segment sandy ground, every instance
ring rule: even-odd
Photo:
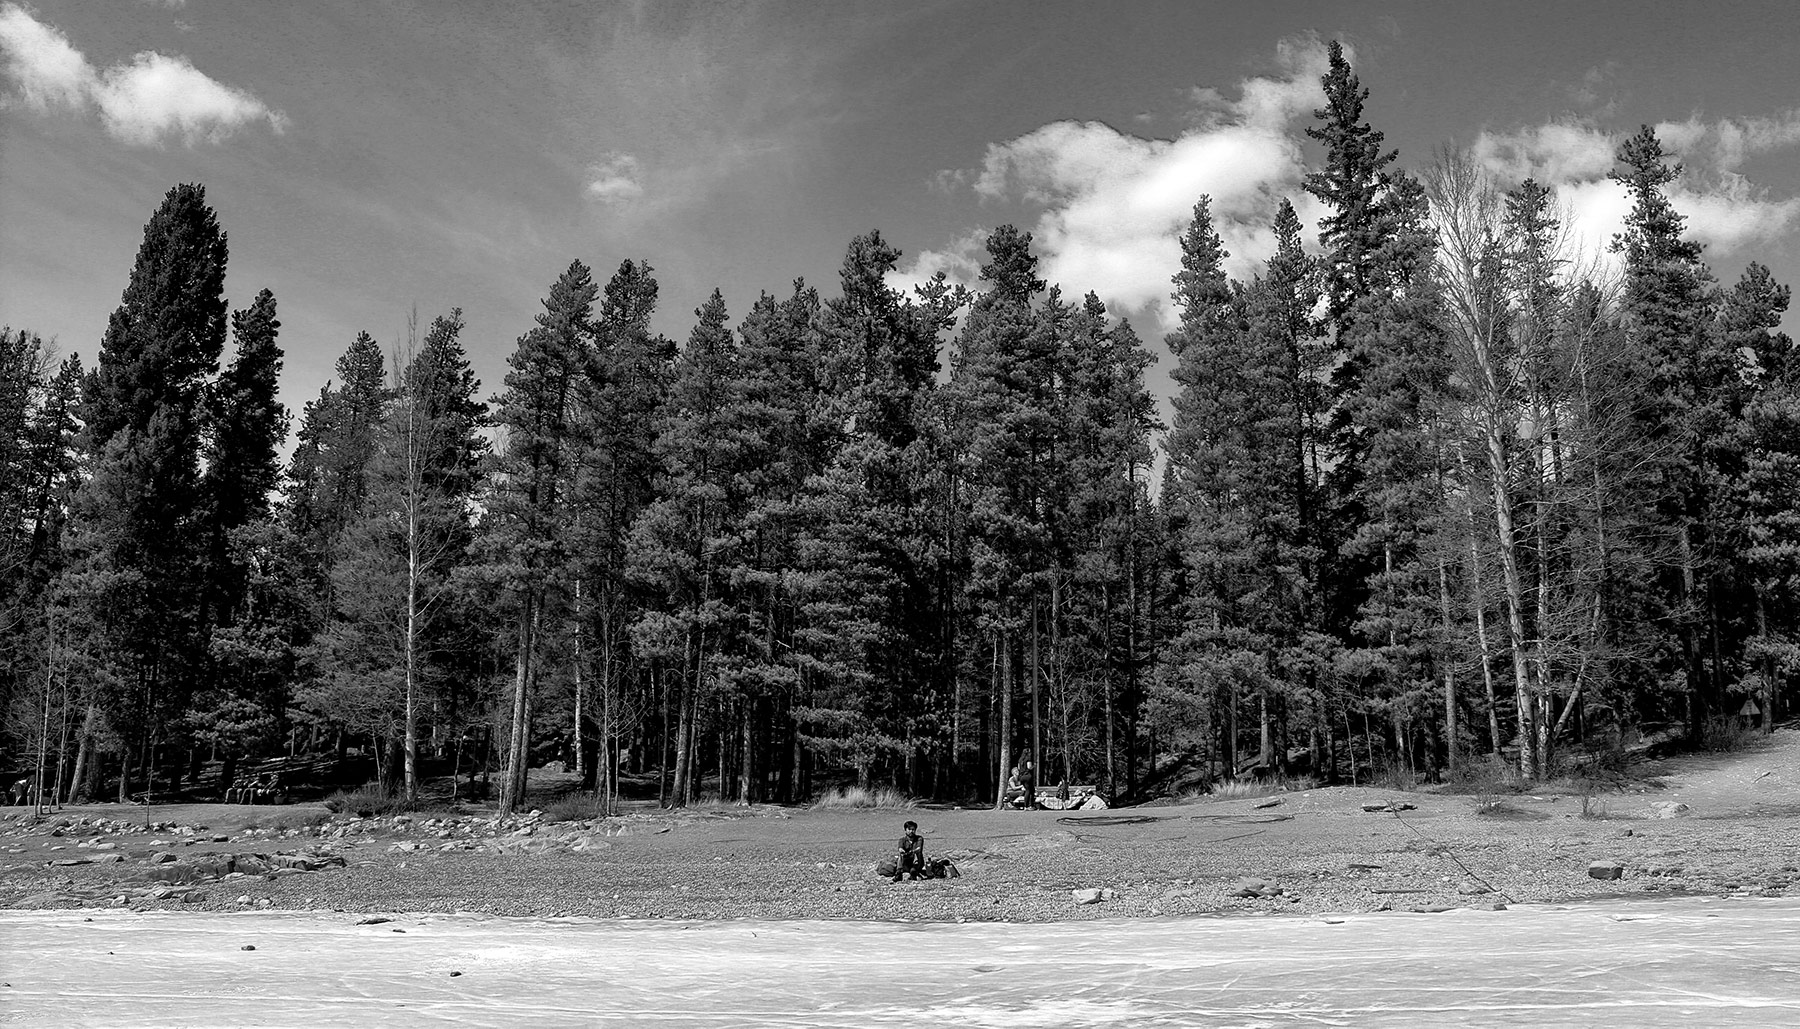
[[[1092,920],[1209,914],[1425,911],[1597,898],[1715,895],[1787,896],[1800,884],[1800,731],[1789,728],[1753,750],[1662,763],[1636,784],[1586,796],[1555,792],[1487,797],[1347,788],[1092,813],[961,810],[862,811],[738,808],[634,812],[613,818],[568,822],[482,816],[358,819],[303,805],[272,809],[222,806],[70,808],[45,819],[0,818],[0,908],[91,908],[453,913],[647,919],[838,919],[947,922]],[[919,821],[932,857],[952,857],[959,879],[893,884],[872,874],[909,816]],[[1594,861],[1618,865],[1617,879],[1590,878]],[[1080,890],[1103,890],[1097,903],[1076,903]],[[1403,810],[1364,811],[1388,802]]]
[[[115,911],[0,912],[0,1024],[40,1027],[291,1026],[318,1029],[373,1025],[759,1027],[969,1026],[973,1027],[1232,1026],[1242,1029],[1311,1026],[1791,1026],[1800,1023],[1800,900],[1689,898],[1435,914],[1365,914],[1307,918],[1118,920],[1042,925],[726,921],[694,922],[559,920],[417,915],[374,923],[350,915]]]

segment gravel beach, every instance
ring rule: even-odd
[[[1800,733],[1790,728],[1751,752],[1670,761],[1633,785],[1584,797],[1552,792],[1487,797],[1351,787],[1079,813],[939,809],[647,808],[604,819],[553,822],[542,813],[497,819],[490,813],[363,818],[330,814],[317,805],[258,808],[199,805],[150,809],[104,805],[0,817],[0,906],[319,910],[359,913],[440,912],[648,919],[844,919],[901,921],[1055,921],[1114,918],[1450,909],[1604,897],[1653,897],[1686,894],[1784,896],[1800,886]],[[931,858],[950,857],[960,878],[892,883],[874,873],[908,817],[919,822]]]

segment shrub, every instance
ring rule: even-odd
[[[1548,818],[1547,814],[1518,807],[1505,799],[1489,796],[1477,797],[1475,812],[1476,816],[1508,820],[1544,820]]]
[[[1701,743],[1702,750],[1713,753],[1730,753],[1744,750],[1763,739],[1759,729],[1741,724],[1735,716],[1709,719]]]
[[[1260,797],[1285,792],[1308,790],[1317,788],[1317,781],[1313,776],[1279,777],[1258,781],[1234,780],[1223,780],[1212,784],[1206,794],[1215,799],[1238,799]]]
[[[1374,783],[1384,788],[1402,792],[1411,790],[1417,783],[1417,774],[1404,762],[1389,760],[1380,766],[1373,779]]]
[[[390,815],[409,811],[414,807],[401,794],[384,792],[376,783],[369,783],[353,790],[337,792],[327,797],[323,803],[327,810],[336,813],[349,813],[365,818],[381,815]]]
[[[1459,765],[1450,780],[1451,785],[1458,790],[1482,794],[1511,789],[1516,786],[1516,772],[1502,757],[1491,754],[1471,756]]]
[[[595,794],[585,793],[572,793],[565,795],[550,803],[542,809],[541,822],[554,823],[568,821],[583,821],[601,817],[599,798]]]
[[[918,801],[896,790],[886,787],[866,788],[858,786],[849,786],[822,794],[812,803],[814,808],[902,809],[918,807]]]
[[[266,828],[276,830],[310,829],[329,821],[330,812],[337,809],[330,808],[328,802],[326,811],[314,810],[287,810],[276,813],[268,817],[254,817],[245,823],[244,828]]]

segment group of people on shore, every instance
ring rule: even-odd
[[[234,783],[225,790],[223,798],[225,803],[259,804],[277,804],[286,803],[287,791],[279,773],[264,773],[256,776],[246,783]]]

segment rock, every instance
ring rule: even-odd
[[[222,878],[233,870],[233,859],[229,856],[216,856],[205,855],[187,860],[181,860],[152,866],[147,873],[152,880],[177,884],[199,882]]]
[[[1673,801],[1663,801],[1651,805],[1651,812],[1655,818],[1664,820],[1676,818],[1690,810],[1686,804]]]
[[[459,971],[452,971],[449,973],[449,977],[460,977],[463,973]]]
[[[171,863],[178,860],[177,855],[166,851],[153,853],[147,860],[152,865]]]
[[[1256,809],[1266,809],[1278,806],[1283,802],[1278,798],[1257,803],[1252,806]]]
[[[1262,898],[1279,896],[1283,891],[1280,887],[1264,879],[1252,877],[1239,879],[1228,892],[1227,896],[1239,898]]]
[[[1089,888],[1071,890],[1073,903],[1079,905],[1090,905],[1100,903],[1104,898],[1104,891],[1100,889]]]
[[[241,946],[240,949],[242,951],[255,951],[257,948],[253,945],[246,944]]]
[[[1587,869],[1587,873],[1590,878],[1601,880],[1616,880],[1622,877],[1624,870],[1623,866],[1616,861],[1608,860],[1597,860],[1590,863]]]
[[[383,924],[391,921],[391,919],[383,916],[370,916],[362,919],[355,923],[357,925],[372,925]]]
[[[47,863],[53,866],[72,866],[83,865],[93,863],[94,859],[89,857],[79,857],[75,858],[56,859]]]

